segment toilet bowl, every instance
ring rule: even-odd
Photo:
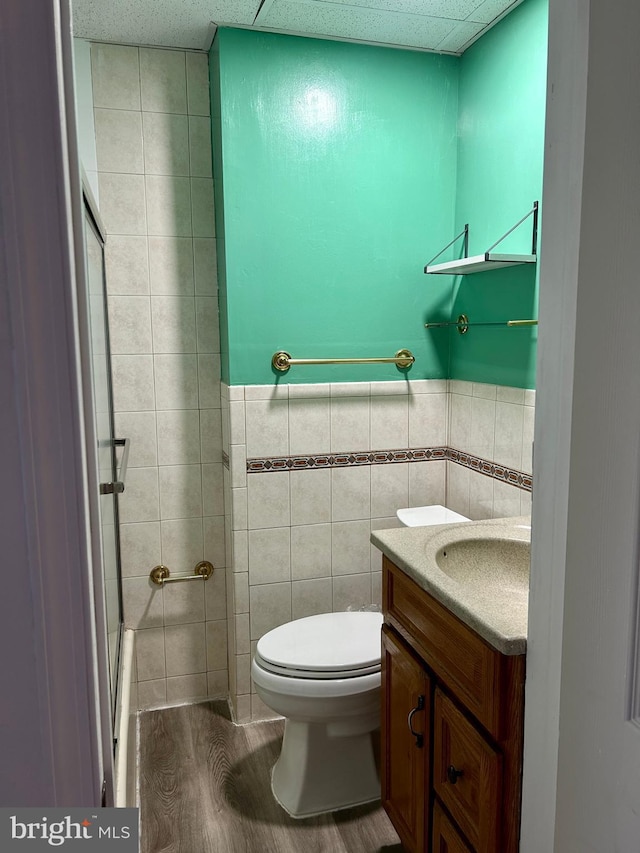
[[[272,771],[272,791],[277,801],[293,817],[302,818],[369,802],[380,798],[380,786],[371,734],[380,726],[380,676],[382,614],[358,611],[322,614],[295,620],[270,631],[259,639],[251,670],[257,694],[268,707],[285,718],[285,728],[281,753]]]

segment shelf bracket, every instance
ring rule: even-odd
[[[464,237],[463,248],[463,256],[464,258],[468,257],[468,247],[469,225],[470,224],[466,223],[463,230],[427,263],[424,268],[424,272],[427,273],[428,267],[448,249],[458,241],[462,237]]]

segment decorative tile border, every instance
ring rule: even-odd
[[[532,492],[532,475],[474,456],[468,453],[451,448],[447,448],[447,459],[484,475],[501,481],[526,491]]]
[[[474,471],[529,492],[532,490],[532,478],[530,474],[509,468],[453,448],[442,446],[438,447],[366,451],[358,451],[343,453],[255,458],[249,458],[246,462],[247,474],[297,470],[354,467],[366,465],[373,465],[428,461],[450,461]],[[225,461],[223,454],[223,461],[228,467],[228,456]]]

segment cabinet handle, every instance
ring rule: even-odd
[[[457,770],[454,765],[449,765],[446,772],[447,778],[449,782],[454,786],[457,782],[458,778],[463,775],[463,770]]]
[[[419,695],[416,707],[413,708],[409,713],[407,721],[410,733],[416,738],[416,745],[418,748],[422,748],[424,744],[424,738],[423,734],[414,731],[412,725],[412,719],[414,714],[420,711],[423,711],[425,707],[425,695]]]

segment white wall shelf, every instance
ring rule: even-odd
[[[465,224],[465,228],[424,267],[425,274],[455,275],[464,275],[518,265],[527,264],[535,264],[537,260],[538,201],[534,201],[531,210],[494,243],[487,251],[482,254],[468,257],[468,248],[469,225]],[[533,216],[532,231],[532,254],[507,254],[492,252],[498,245],[530,216]],[[464,237],[464,256],[456,260],[436,264],[432,263],[461,237]]]

